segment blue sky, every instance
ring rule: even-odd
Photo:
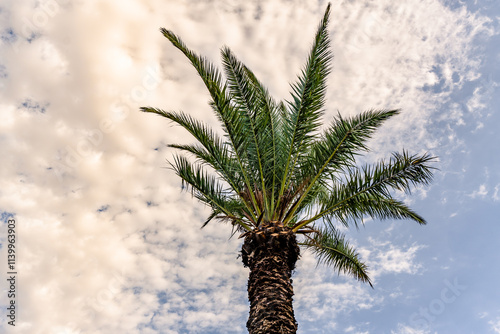
[[[18,225],[18,316],[16,329],[6,325],[5,308],[0,323],[9,333],[79,334],[88,333],[244,333],[248,310],[246,283],[248,273],[237,256],[242,240],[230,239],[230,227],[214,222],[200,230],[208,211],[181,189],[180,181],[164,166],[172,153],[166,143],[189,143],[194,140],[162,119],[138,112],[138,107],[148,105],[186,112],[216,127],[216,120],[207,104],[208,96],[191,66],[157,31],[162,26],[177,32],[189,46],[219,64],[219,48],[226,44],[266,83],[275,98],[287,99],[289,86],[304,63],[315,30],[327,3],[322,1],[187,1],[129,0],[119,1],[1,0],[0,13],[0,219],[15,217]],[[498,152],[500,116],[500,2],[492,0],[462,1],[415,0],[333,1],[330,30],[334,56],[332,73],[329,79],[324,124],[338,111],[348,116],[372,108],[402,108],[403,112],[382,127],[370,144],[372,150],[363,160],[374,161],[404,148],[415,153],[428,152],[439,157],[433,185],[401,196],[429,221],[427,227],[406,221],[366,221],[363,228],[345,231],[370,268],[374,290],[321,265],[317,267],[313,256],[304,251],[294,274],[294,304],[300,333],[418,334],[443,333],[500,333],[499,251],[500,159]],[[5,274],[5,223],[0,230],[2,281]],[[2,306],[6,305],[6,286],[2,282]]]

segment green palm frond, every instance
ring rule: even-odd
[[[300,169],[301,173],[311,176],[311,182],[301,199],[304,200],[308,197],[308,193],[315,187],[317,183],[324,183],[326,179],[330,179],[332,174],[338,172],[342,169],[353,166],[355,161],[355,155],[362,151],[367,150],[365,143],[371,136],[376,129],[381,126],[384,121],[398,113],[398,110],[383,110],[379,111],[367,111],[349,119],[343,119],[339,114],[334,120],[330,128],[325,131],[321,139],[314,142],[308,155],[305,157]],[[298,204],[297,210],[302,207]]]
[[[247,152],[245,130],[245,122],[237,108],[235,108],[229,96],[226,91],[227,87],[223,81],[222,76],[218,69],[210,62],[205,58],[198,55],[187,47],[179,37],[167,29],[161,28],[160,30],[165,37],[178,49],[186,56],[198,73],[210,94],[211,98],[210,104],[221,124],[224,131],[229,139],[227,143],[231,147],[239,167],[239,171],[243,177],[246,188],[250,189],[253,207],[259,215],[262,209],[257,206],[253,192],[255,183],[259,179],[255,179],[253,174],[249,173],[246,167],[248,165],[245,161]]]
[[[372,136],[375,131],[387,120],[391,117],[400,113],[400,110],[370,110],[347,119],[344,119],[339,113],[334,119],[331,125],[323,134],[321,139],[315,142],[312,148],[314,158],[309,163],[316,179],[333,172],[338,172],[340,169],[353,166],[356,155],[368,150],[366,143]]]
[[[244,123],[239,112],[234,108],[230,98],[226,92],[227,88],[224,82],[221,74],[215,65],[214,65],[205,58],[198,55],[187,47],[179,37],[167,29],[161,28],[160,30],[167,39],[186,56],[198,73],[210,94],[212,100],[210,104],[215,112],[222,125],[223,129],[230,140],[229,142],[241,163],[246,149],[245,145],[246,139],[244,132]]]
[[[297,167],[297,162],[301,156],[307,152],[309,146],[316,137],[315,132],[321,124],[322,109],[325,101],[326,85],[326,79],[330,71],[330,64],[332,57],[330,46],[329,33],[327,28],[330,10],[330,3],[328,5],[323,18],[319,25],[312,48],[305,66],[296,83],[292,84],[292,100],[288,102],[288,106],[284,123],[284,136],[287,141],[288,152],[283,179],[281,183],[280,195],[282,194],[294,175],[293,171]]]
[[[356,222],[366,215],[379,219],[394,218],[405,218],[414,220],[421,224],[425,224],[425,220],[399,201],[392,199],[391,191],[395,190],[410,192],[411,186],[426,185],[432,180],[432,168],[428,164],[435,159],[427,154],[421,155],[410,155],[404,151],[401,153],[394,153],[389,162],[381,161],[374,165],[369,165],[362,168],[351,169],[346,176],[346,182],[342,184],[335,183],[330,190],[330,195],[322,200],[321,207],[318,213],[306,221],[304,225],[321,218],[331,219],[335,218],[346,224],[350,220]],[[297,230],[302,226],[298,226],[293,230]]]
[[[178,112],[168,112],[160,109],[148,107],[143,107],[140,109],[144,112],[154,113],[164,117],[181,126],[189,132],[200,143],[202,147],[194,145],[184,145],[170,144],[169,146],[192,154],[203,163],[207,164],[215,170],[220,177],[228,183],[235,193],[238,193],[245,183],[240,171],[240,166],[221,138],[218,137],[208,126],[188,115]],[[247,201],[243,201],[251,213],[252,203]]]
[[[170,147],[174,147],[183,150],[188,151],[204,162],[208,164],[223,176],[225,180],[232,185],[234,190],[240,189],[242,185],[237,173],[238,167],[235,163],[235,161],[222,139],[210,128],[205,124],[184,113],[176,112],[168,112],[160,109],[148,107],[142,107],[140,111],[158,114],[166,118],[187,130],[197,141],[201,144],[202,148],[193,146],[171,144]]]
[[[269,210],[268,220],[276,220],[279,209],[277,206],[280,200],[280,195],[281,183],[284,177],[284,173],[286,161],[287,143],[285,134],[285,119],[287,112],[285,105],[282,101],[278,103],[271,97],[267,88],[259,81],[251,70],[246,66],[242,64],[246,75],[252,88],[255,93],[254,97],[257,103],[257,107],[258,111],[255,115],[255,123],[260,145],[262,145],[262,155],[264,180],[265,188],[269,194],[268,199],[270,202],[268,206]]]
[[[353,247],[352,248],[345,239],[344,235],[335,229],[324,230],[313,232],[312,236],[308,235],[306,240],[301,244],[316,254],[319,263],[323,263],[336,269],[339,274],[342,273],[352,276],[357,279],[368,284],[373,288],[371,281],[367,272],[367,266],[359,260],[359,255]]]
[[[210,175],[199,165],[194,165],[188,161],[185,157],[176,155],[173,162],[170,165],[177,175],[181,178],[183,185],[190,189],[193,196],[210,207],[216,212],[226,219],[233,219],[237,224],[242,226],[245,230],[251,230],[244,218],[235,214],[241,213],[242,207],[242,202],[232,200],[231,191],[226,190],[224,184],[215,177]]]
[[[258,121],[264,119],[269,119],[258,115],[266,111],[259,108],[263,105],[258,100],[259,95],[248,75],[244,65],[236,58],[229,48],[226,47],[222,49],[222,58],[230,95],[234,103],[235,110],[237,110],[244,125],[242,130],[247,141],[245,143],[248,168],[252,169],[251,174],[258,176],[255,182],[260,182],[259,189],[266,189],[266,181],[269,177],[265,175],[265,171],[269,170],[265,165],[266,158],[264,154],[270,151],[269,147],[272,146],[271,138],[271,134],[268,130],[268,124]],[[269,220],[270,209],[267,197],[267,192],[262,192],[263,198],[263,208]]]
[[[163,35],[178,49],[186,56],[198,73],[208,90],[214,102],[221,111],[224,110],[224,105],[228,102],[225,95],[225,89],[223,85],[223,79],[221,74],[217,68],[207,59],[198,55],[187,47],[181,39],[171,31],[164,28],[159,29]]]

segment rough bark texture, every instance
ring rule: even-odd
[[[293,291],[291,275],[300,254],[295,235],[291,230],[278,223],[272,222],[261,225],[259,229],[253,231],[246,236],[242,249],[242,258],[244,265],[250,269],[248,285],[248,296],[250,303],[250,314],[247,323],[247,328],[250,334],[267,334],[296,333],[297,327],[292,304]]]

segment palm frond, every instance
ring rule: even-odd
[[[249,166],[246,162],[247,147],[246,146],[247,138],[244,131],[245,123],[237,109],[234,107],[230,97],[226,91],[227,87],[223,82],[222,76],[216,67],[205,58],[198,55],[187,47],[181,39],[172,32],[164,28],[159,29],[167,39],[186,56],[196,70],[203,81],[211,96],[211,100],[210,104],[221,124],[229,140],[229,144],[240,167],[239,171],[243,177],[245,185],[248,189],[254,189],[254,185],[257,180],[253,179],[255,175],[249,172],[245,166]],[[254,195],[252,194],[252,201],[255,211],[260,214],[260,209],[256,205]]]
[[[245,149],[244,145],[246,138],[241,128],[243,125],[239,114],[232,106],[230,98],[226,92],[226,87],[221,74],[215,65],[214,65],[204,57],[200,56],[188,48],[180,38],[172,32],[164,28],[159,29],[165,37],[186,56],[198,73],[210,94],[212,100],[210,104],[215,112],[222,125],[223,129],[227,134],[233,149],[237,156],[241,157]]]
[[[246,139],[245,145],[249,168],[255,171],[250,174],[258,176],[257,180],[260,184],[258,188],[265,190],[266,186],[264,170],[265,170],[263,152],[269,152],[268,147],[272,145],[266,124],[257,124],[257,115],[262,112],[259,108],[261,104],[257,99],[259,95],[252,82],[248,77],[245,67],[226,46],[221,52],[224,68],[227,78],[228,86],[235,109],[239,114],[243,124],[241,128]],[[263,198],[263,207],[269,220],[270,209],[266,191],[261,191]]]
[[[309,223],[321,218],[334,215],[345,223],[350,217],[356,220],[365,215],[372,215],[376,218],[405,218],[412,219],[421,224],[426,223],[423,219],[400,202],[392,198],[391,191],[397,190],[409,193],[412,186],[421,185],[427,185],[432,179],[432,172],[434,168],[429,165],[436,158],[427,154],[419,155],[409,155],[405,150],[401,153],[394,153],[389,162],[380,161],[376,164],[350,170],[346,177],[346,182],[342,184],[333,184],[330,196],[323,198],[322,205],[318,213],[304,223]],[[380,206],[368,208],[370,204]],[[298,230],[299,226],[293,230]]]
[[[213,168],[222,179],[228,183],[236,194],[238,193],[245,184],[241,171],[241,167],[238,162],[219,136],[206,125],[190,116],[180,112],[169,112],[156,108],[146,107],[142,107],[141,111],[157,114],[168,119],[187,130],[200,143],[202,147],[194,145],[184,145],[170,144],[169,146],[192,154],[202,162]],[[253,205],[251,201],[244,201],[250,213],[254,211],[250,209]]]
[[[168,146],[176,148],[192,153],[199,159],[208,164],[222,176],[227,182],[231,184],[234,190],[240,189],[242,185],[238,177],[238,171],[239,167],[221,138],[207,125],[195,119],[191,116],[181,112],[169,112],[157,108],[147,107],[142,107],[140,111],[154,113],[166,118],[187,130],[201,145],[200,147],[189,145],[180,145],[172,144]]]
[[[187,47],[181,39],[171,31],[161,27],[160,31],[170,42],[186,56],[196,70],[206,86],[214,102],[222,112],[224,108],[224,104],[228,103],[225,94],[225,90],[223,86],[223,81],[222,76],[218,69],[206,58],[198,55]]]
[[[328,230],[322,230],[312,234],[301,244],[312,251],[317,257],[319,263],[323,263],[336,269],[339,274],[342,273],[352,276],[360,281],[368,283],[373,288],[371,281],[367,272],[367,266],[359,260],[359,255],[353,247],[352,248],[345,239],[344,235],[335,229],[330,229]]]
[[[351,167],[355,161],[355,157],[363,151],[368,151],[366,143],[372,136],[375,131],[388,119],[400,113],[398,109],[394,110],[369,110],[345,120],[339,113],[334,119],[330,127],[323,133],[322,138],[314,143],[312,149],[312,158],[304,164],[315,174],[314,180],[320,178],[323,174],[327,175],[346,167]],[[306,165],[312,165],[311,167]]]
[[[256,129],[259,134],[262,156],[262,160],[264,164],[263,171],[265,178],[265,186],[269,193],[270,200],[269,211],[272,213],[270,219],[276,219],[277,211],[276,204],[278,203],[279,191],[281,187],[281,181],[283,178],[284,166],[286,162],[286,142],[284,134],[284,113],[285,107],[282,102],[278,103],[271,97],[267,88],[257,79],[255,75],[247,66],[243,65],[244,70],[249,82],[253,87],[255,94],[256,107],[259,112],[255,114]]]
[[[193,166],[184,156],[176,155],[170,164],[175,173],[181,178],[183,185],[191,189],[191,194],[203,203],[211,207],[213,211],[220,213],[229,218],[235,219],[236,223],[240,225],[248,231],[250,228],[243,218],[235,216],[236,213],[242,210],[242,202],[232,200],[231,192],[227,191],[222,183],[216,178],[210,175],[204,170],[202,166],[198,165]]]
[[[166,118],[187,130],[197,140],[196,144],[169,144],[169,147],[194,156],[194,163],[180,155],[176,155],[170,165],[194,196],[212,209],[202,228],[214,219],[230,223],[233,228],[232,234],[243,231],[245,237],[261,224],[278,223],[305,237],[302,245],[314,252],[319,261],[371,285],[366,266],[336,227],[339,222],[347,226],[360,224],[366,216],[378,219],[409,219],[425,225],[425,220],[394,195],[397,190],[408,194],[413,187],[429,184],[434,168],[430,166],[434,158],[427,154],[411,155],[406,152],[394,153],[389,160],[358,167],[356,157],[368,149],[366,144],[376,130],[388,119],[398,114],[400,110],[370,110],[353,117],[343,118],[339,113],[323,133],[318,132],[324,111],[327,77],[330,72],[331,55],[328,24],[331,7],[329,3],[318,27],[307,60],[296,81],[291,84],[291,98],[285,102],[276,102],[251,70],[236,57],[228,47],[221,48],[222,66],[225,76],[207,59],[190,50],[178,36],[166,29],[160,29],[163,35],[186,56],[201,78],[210,95],[209,103],[221,125],[225,135],[218,136],[208,125],[181,112],[171,112],[149,107],[140,108],[145,112],[154,113]],[[317,230],[313,222],[323,219],[322,229]]]
[[[329,215],[324,216],[325,221],[331,226],[333,226],[334,222],[340,222],[347,226],[353,224],[358,228],[359,224],[363,222],[363,218],[367,216],[380,220],[391,219],[409,219],[415,221],[421,225],[425,225],[426,223],[425,219],[414,211],[401,201],[390,197],[375,196],[367,194],[363,195],[357,196],[339,206]]]
[[[317,182],[323,183],[325,179],[341,169],[353,166],[355,160],[355,156],[360,151],[367,150],[365,143],[371,136],[376,129],[387,119],[400,112],[397,110],[387,110],[375,111],[371,110],[345,120],[339,114],[334,120],[330,128],[326,130],[321,139],[314,142],[310,151],[304,158],[304,160],[301,164],[300,173],[311,176],[311,181],[301,200],[308,198],[308,193],[315,187]],[[301,207],[299,202],[297,209]]]

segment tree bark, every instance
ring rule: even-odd
[[[250,334],[283,334],[296,333],[297,327],[292,303],[293,299],[292,274],[299,256],[299,249],[295,235],[289,228],[277,223],[269,223],[246,235],[242,250],[242,258],[244,265],[250,269],[248,284],[248,296],[250,303],[250,312],[247,327]]]

